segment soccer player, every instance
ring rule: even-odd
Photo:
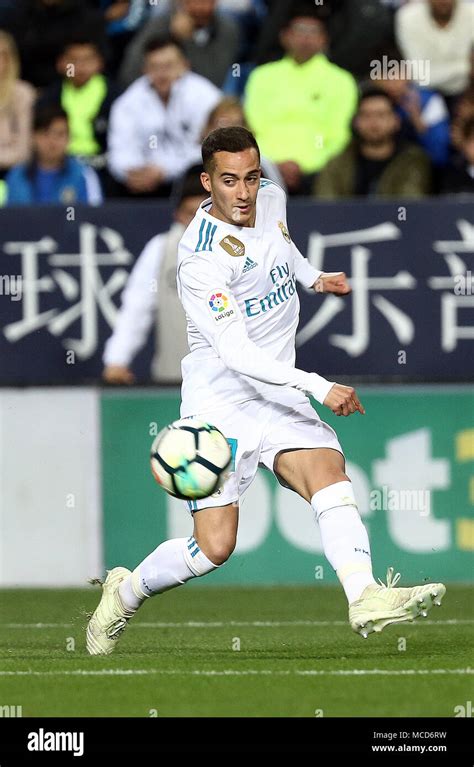
[[[178,291],[187,316],[190,353],[183,360],[182,417],[194,416],[217,426],[234,447],[234,469],[220,491],[205,499],[188,503],[195,524],[192,537],[165,541],[131,572],[122,566],[110,570],[103,586],[103,596],[87,628],[87,649],[93,656],[112,652],[129,619],[146,599],[216,570],[229,558],[236,544],[240,496],[252,481],[260,464],[274,473],[280,483],[301,495],[311,506],[319,523],[325,555],[337,574],[349,602],[349,619],[352,629],[364,637],[393,623],[413,620],[440,602],[446,590],[443,584],[426,584],[409,588],[395,588],[400,576],[389,567],[386,586],[377,584],[373,577],[368,536],[358,512],[352,485],[345,472],[345,458],[334,430],[321,420],[308,400],[308,394],[338,415],[365,414],[354,388],[325,380],[322,376],[295,368],[295,336],[299,312],[296,280],[318,292],[346,294],[351,290],[343,273],[321,273],[312,267],[293,244],[286,225],[286,196],[276,184],[261,178],[259,148],[252,134],[243,127],[220,128],[209,134],[202,144],[204,171],[200,179],[211,197],[202,203],[180,242],[178,257]]]

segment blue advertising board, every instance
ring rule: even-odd
[[[350,280],[353,294],[344,298],[313,293],[300,287],[301,319],[297,337],[297,366],[316,371],[329,378],[352,376],[380,380],[472,380],[474,369],[474,199],[470,197],[418,201],[318,203],[311,201],[289,201],[288,220],[291,238],[314,266],[325,271],[345,270]],[[112,332],[123,288],[137,256],[152,237],[169,229],[173,213],[168,203],[116,203],[98,207],[47,207],[0,209],[0,384],[81,383],[100,379],[104,343]],[[148,380],[153,338],[133,365],[140,381]]]

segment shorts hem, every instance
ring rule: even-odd
[[[220,499],[212,499],[216,501],[213,503],[206,502],[206,504],[201,507],[194,508],[190,508],[189,504],[194,502],[186,501],[185,502],[187,505],[187,509],[190,514],[193,515],[198,512],[207,508],[217,508],[220,506],[224,506],[233,504],[239,502],[239,495],[235,498],[224,502]],[[202,501],[207,501],[207,499],[201,499],[193,503],[198,503]]]

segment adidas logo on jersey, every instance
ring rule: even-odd
[[[245,262],[242,274],[244,274],[257,266],[257,262],[252,261],[248,256]]]

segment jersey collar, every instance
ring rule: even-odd
[[[220,225],[223,229],[228,230],[232,233],[238,233],[240,234],[245,233],[246,236],[254,237],[258,236],[260,228],[260,217],[261,217],[257,196],[257,206],[255,226],[251,227],[238,226],[234,224],[231,224],[216,217],[208,212],[208,208],[210,208],[212,204],[212,198],[210,197],[201,203],[196,213],[202,217],[204,216],[213,222]]]

